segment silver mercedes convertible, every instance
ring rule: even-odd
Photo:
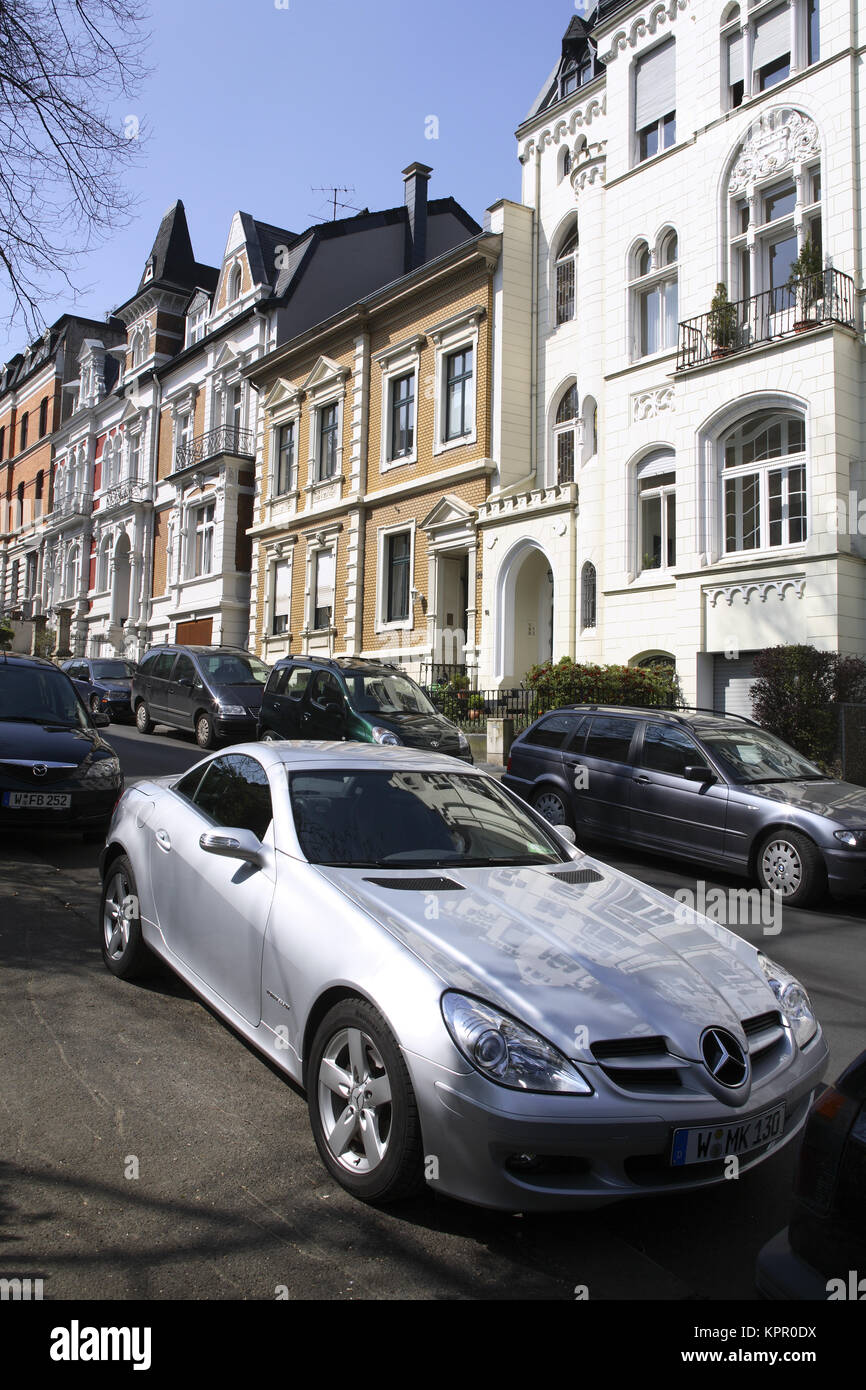
[[[280,742],[237,746],[206,758],[182,776],[140,782],[119,801],[104,850],[100,933],[105,965],[123,980],[145,974],[159,957],[245,1038],[306,1089],[315,1142],[332,1177],[362,1201],[381,1203],[407,1198],[427,1184],[461,1200],[512,1211],[591,1207],[632,1195],[701,1187],[745,1171],[783,1147],[800,1129],[826,1065],[827,1047],[803,986],[753,946],[699,914],[577,850],[562,827],[554,828],[490,777],[444,756],[375,745]]]

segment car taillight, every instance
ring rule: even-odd
[[[832,1205],[840,1157],[859,1109],[857,1101],[830,1086],[813,1105],[806,1127],[795,1182],[795,1195],[813,1208],[828,1211]]]
[[[512,761],[511,754],[509,756],[506,768],[506,772],[509,773],[511,772]]]

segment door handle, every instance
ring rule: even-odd
[[[638,776],[633,778],[633,781],[638,784],[645,785],[652,785],[652,779],[648,777],[644,776]]]
[[[164,852],[170,852],[171,848],[171,841],[168,832],[163,829],[155,831],[155,838],[158,845]]]

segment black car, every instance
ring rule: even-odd
[[[120,659],[100,658],[77,658],[63,663],[63,667],[92,713],[102,712],[107,714],[112,722],[118,721],[129,722],[133,719],[131,700],[132,681],[137,669],[135,662]]]
[[[759,1291],[768,1299],[858,1300],[866,1298],[866,1071],[866,1051],[847,1068],[832,1087],[826,1088],[811,1108],[804,1134],[795,1181],[793,1209],[789,1226],[764,1246],[758,1258],[756,1280]]]
[[[102,711],[93,715],[86,709],[68,676],[51,662],[42,659],[0,653],[0,826],[9,829],[49,828],[74,829],[94,838],[103,837],[123,788],[123,777],[118,756],[97,730],[110,722]]]
[[[149,734],[157,724],[195,731],[196,742],[205,750],[214,747],[218,741],[238,742],[255,738],[263,690],[269,674],[269,667],[243,649],[226,647],[165,645],[149,650],[133,679],[132,702],[137,729]]]
[[[396,666],[356,657],[336,658],[289,657],[276,664],[267,683],[259,716],[258,737],[264,740],[277,739],[344,740],[431,749],[473,763],[469,740],[457,727],[438,712],[418,685]]]
[[[581,705],[565,707],[543,715],[514,741],[503,783],[530,803],[552,823],[569,825],[580,837],[601,839],[674,857],[678,856],[747,876],[791,906],[810,906],[828,889],[841,897],[866,889],[866,789],[831,778],[783,742],[746,718],[698,710],[680,711]]]

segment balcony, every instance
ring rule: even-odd
[[[52,511],[48,514],[47,521],[54,524],[72,518],[90,516],[92,509],[92,499],[89,492],[78,491],[69,495],[55,499]]]
[[[680,323],[676,371],[680,372],[728,357],[823,325],[834,324],[855,329],[855,289],[853,280],[842,272],[828,269],[806,278],[795,288],[782,286],[725,306],[722,311],[710,312]]]
[[[229,455],[233,457],[246,457],[251,459],[255,458],[255,435],[253,431],[223,425],[194,438],[188,444],[180,446],[175,452],[175,471],[179,472],[222,455]]]
[[[102,496],[100,500],[100,513],[110,512],[131,504],[149,503],[152,499],[152,490],[150,484],[138,480],[128,479],[108,489]]]

